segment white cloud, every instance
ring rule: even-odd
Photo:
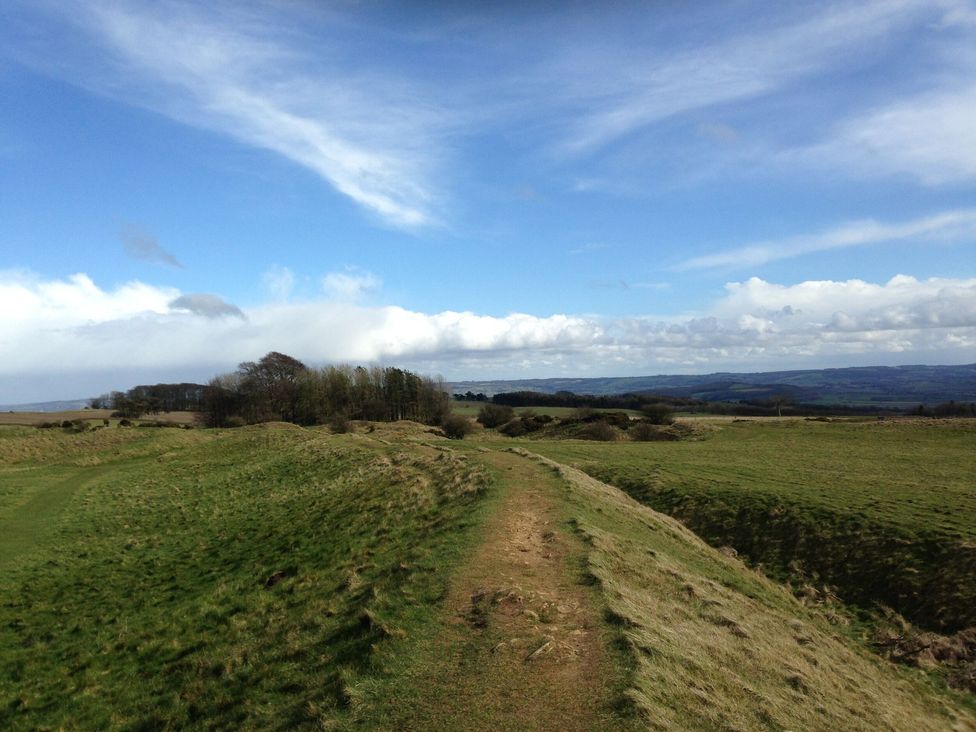
[[[10,272],[0,274],[0,308],[9,315],[0,324],[0,402],[13,403],[49,398],[42,386],[53,376],[69,385],[78,374],[103,374],[101,382],[85,381],[86,393],[124,386],[107,377],[123,367],[145,379],[204,377],[274,349],[311,362],[391,362],[443,373],[452,378],[479,375],[639,374],[657,372],[846,365],[854,358],[869,362],[955,362],[976,360],[976,279],[917,279],[902,275],[880,284],[859,281],[811,281],[785,286],[755,278],[727,285],[725,296],[700,313],[674,318],[642,317],[615,319],[559,314],[540,316],[518,313],[498,317],[467,312],[422,313],[395,306],[368,306],[334,300],[297,303],[277,303],[246,309],[245,317],[219,317],[174,306],[184,295],[170,288],[131,282],[106,291],[81,274],[62,280],[45,281]]]
[[[80,273],[72,275],[64,280],[43,280],[27,273],[0,271],[0,311],[6,315],[0,322],[0,339],[19,333],[23,327],[34,328],[68,329],[91,323],[122,319],[145,313],[168,313],[170,302],[181,295],[175,288],[156,287],[137,282],[130,282],[108,291],[99,288],[87,275]]]
[[[271,8],[262,10],[165,2],[148,6],[101,2],[48,6],[83,30],[101,51],[101,70],[82,63],[59,71],[86,85],[158,111],[188,124],[225,134],[245,144],[270,150],[314,172],[341,193],[396,227],[410,228],[434,224],[435,195],[430,180],[438,153],[432,139],[445,117],[419,89],[394,80],[392,73],[377,79],[364,72],[360,59],[344,57],[340,34],[317,45],[315,57],[305,57],[293,43],[300,31],[282,27],[282,15]]]
[[[753,267],[774,261],[827,250],[912,240],[923,242],[937,241],[976,240],[976,208],[948,211],[895,224],[868,220],[854,221],[817,234],[756,243],[726,251],[694,257],[679,263],[674,269],[678,271],[713,268],[742,268]]]
[[[552,88],[563,90],[563,102],[575,112],[561,148],[568,153],[588,153],[659,121],[694,110],[751,99],[780,90],[803,77],[855,61],[871,43],[933,11],[932,4],[917,0],[877,1],[857,3],[841,3],[817,9],[805,19],[764,28],[757,22],[755,31],[740,34],[728,40],[681,53],[659,54],[652,44],[647,50],[629,45],[621,46],[619,55],[608,51],[605,44],[596,45],[594,52],[573,42],[561,64],[554,64],[551,74],[560,77],[560,83],[552,87],[550,78],[544,82]],[[721,131],[728,140],[730,129]]]
[[[762,315],[770,317],[774,314],[801,320],[807,326],[822,326],[828,328],[837,316],[850,322],[857,321],[864,330],[877,330],[882,324],[889,329],[902,329],[909,321],[893,314],[913,313],[914,327],[976,327],[976,279],[933,278],[922,280],[899,274],[883,284],[870,283],[857,279],[842,281],[807,281],[789,286],[770,283],[755,277],[743,283],[726,284],[726,295],[713,309],[713,313],[729,313]],[[928,319],[924,314],[931,312],[933,306],[945,306],[957,309],[960,318],[953,322]]]
[[[968,83],[964,85],[951,85],[922,94],[904,98],[844,122],[825,143],[783,155],[787,161],[801,160],[816,166],[832,166],[863,175],[902,174],[913,176],[928,186],[973,181],[976,177],[976,86]]]
[[[294,273],[287,267],[277,265],[273,265],[262,274],[262,283],[265,289],[274,300],[281,301],[287,300],[293,291],[295,283]]]
[[[382,284],[380,279],[372,273],[353,267],[340,272],[331,272],[324,276],[322,282],[325,292],[331,299],[345,301],[355,301],[368,294],[374,292],[380,288]]]

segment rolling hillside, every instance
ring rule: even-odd
[[[100,427],[83,433],[0,426],[0,725],[5,729],[503,729],[976,730],[970,698],[939,685],[926,673],[886,662],[775,583],[704,543],[678,522],[572,467],[526,450],[534,443],[478,438],[452,443],[421,424],[361,425],[353,435],[277,423],[227,430]]]

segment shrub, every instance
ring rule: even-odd
[[[618,436],[617,431],[609,424],[605,421],[598,421],[587,424],[580,433],[580,437],[583,439],[598,441],[615,441]]]
[[[659,440],[663,437],[658,429],[648,421],[640,421],[629,428],[627,432],[632,440],[641,442]]]
[[[523,420],[519,419],[513,419],[499,428],[499,431],[510,437],[518,437],[526,434],[527,430]]]
[[[661,425],[668,425],[674,423],[674,412],[672,407],[666,404],[660,403],[652,403],[643,405],[641,410],[646,420],[652,424]]]
[[[583,406],[575,409],[572,415],[571,419],[583,422],[589,421],[595,416],[595,410],[590,407]]]
[[[350,423],[347,415],[343,412],[334,412],[329,418],[327,422],[328,426],[332,433],[337,434],[343,434],[350,431]]]
[[[442,430],[445,436],[451,439],[462,439],[472,431],[472,426],[470,422],[466,417],[459,415],[450,415],[443,420],[442,425]]]
[[[630,425],[632,421],[626,412],[618,411],[613,412],[603,412],[599,413],[600,421],[604,421],[612,426],[621,428],[622,429],[627,429]]]
[[[477,416],[477,421],[485,427],[490,428],[498,427],[512,420],[514,415],[514,411],[512,407],[507,405],[501,405],[488,403],[481,407]]]
[[[133,426],[133,425],[132,421],[126,418],[124,418],[119,421],[118,426],[121,427],[129,427]]]

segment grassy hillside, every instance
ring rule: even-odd
[[[639,712],[646,730],[921,730],[976,729],[976,719],[938,696],[919,678],[845,642],[822,618],[805,610],[784,589],[706,545],[680,523],[637,504],[623,493],[570,467],[542,459],[565,480],[568,515],[588,546],[587,569],[606,601],[609,620],[616,624],[634,665],[628,698]]]
[[[725,422],[699,441],[643,443],[532,442],[531,448],[616,485],[656,509],[678,517],[715,545],[728,545],[783,574],[799,571],[839,586],[843,597],[870,606],[877,600],[887,603],[923,626],[955,630],[976,625],[976,492],[971,471],[976,450],[976,423],[964,421],[825,422],[786,420],[774,421]]]
[[[486,473],[454,455],[414,446],[402,448],[277,424],[225,432],[114,429],[76,436],[53,431],[0,430],[0,597],[0,729],[153,729],[201,725],[224,729],[313,726],[342,712],[349,686],[370,669],[376,646],[424,627],[444,589],[447,573],[464,546],[487,482]]]
[[[895,666],[854,643],[776,584],[703,543],[682,525],[575,469],[508,450],[510,440],[440,441],[425,428],[400,423],[344,436],[277,423],[234,430],[110,429],[79,433],[11,427],[0,429],[0,729],[501,729],[976,730],[965,696],[940,688],[920,671]],[[649,454],[692,471],[689,448],[723,445],[725,429],[702,443],[645,443],[614,454],[622,467],[642,465]],[[622,445],[525,441],[525,445],[593,467]],[[726,430],[733,442],[742,437],[737,423]],[[949,519],[948,529],[960,531],[965,519]],[[745,455],[737,471],[749,472]]]

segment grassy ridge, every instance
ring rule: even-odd
[[[565,465],[542,459],[565,480],[568,509],[574,524],[589,546],[587,565],[607,604],[609,619],[617,625],[634,664],[629,697],[648,729],[701,731],[724,730],[974,730],[976,719],[915,674],[889,664],[844,640],[820,617],[803,609],[786,590],[710,547],[676,521],[636,503],[620,491]]]
[[[792,421],[729,423],[703,441],[635,444],[622,443],[532,442],[532,449],[618,486],[651,507],[679,518],[714,545],[729,545],[782,575],[799,573],[837,585],[846,599],[868,606],[880,600],[922,626],[953,631],[976,624],[976,497],[972,476],[972,455],[976,453],[976,424],[969,422],[936,423],[929,421],[849,423]]]
[[[0,467],[0,527],[31,520],[19,495],[61,490],[61,482],[80,481],[64,507],[46,516],[56,525],[33,535],[33,546],[3,570],[0,587],[0,727],[85,729],[205,726],[216,729],[313,727],[342,716],[349,688],[361,674],[383,671],[372,666],[378,648],[423,629],[443,592],[447,574],[468,543],[488,476],[459,457],[414,446],[386,446],[354,436],[334,437],[290,426],[268,426],[225,432],[158,430],[107,430],[92,434],[4,433]],[[43,440],[41,454],[30,442]]]

